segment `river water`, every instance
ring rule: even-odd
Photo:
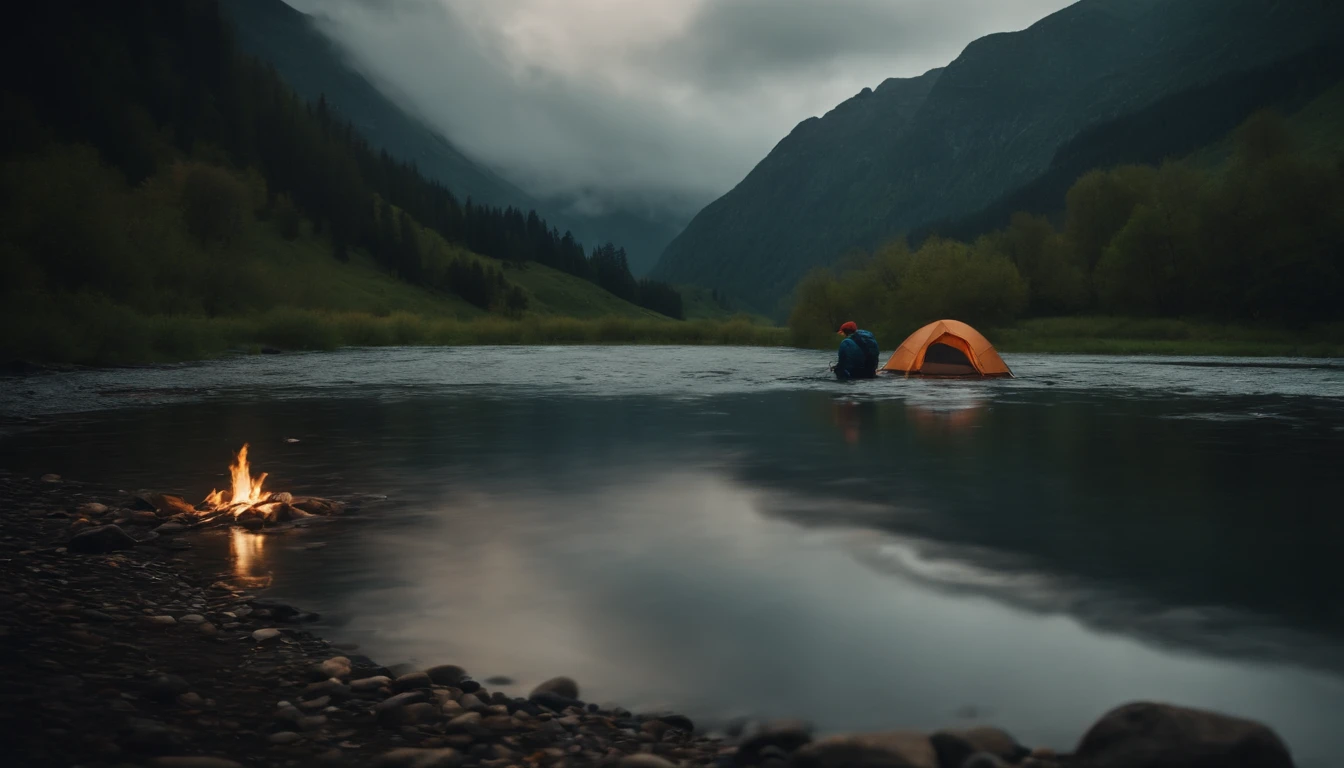
[[[279,537],[220,531],[200,538],[195,549],[277,596],[324,614],[323,632],[385,663],[460,663],[480,678],[508,675],[515,694],[556,673],[576,677],[586,700],[682,711],[707,724],[739,716],[798,716],[825,730],[940,726],[992,720],[1029,743],[1068,748],[1105,709],[1133,699],[1167,700],[1261,719],[1283,734],[1303,767],[1335,765],[1344,746],[1344,564],[1340,469],[1344,443],[1344,366],[1289,360],[1004,356],[1019,378],[985,383],[884,379],[845,385],[827,378],[828,354],[793,350],[657,347],[360,350],[256,357],[197,364],[0,379],[0,465],[13,471],[203,495],[223,482],[232,453],[246,441],[269,489],[350,499],[357,512]]]

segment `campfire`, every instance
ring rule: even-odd
[[[342,505],[338,502],[315,497],[296,497],[287,492],[271,493],[262,489],[268,474],[264,473],[253,477],[248,460],[248,444],[239,450],[234,463],[230,465],[231,488],[226,490],[213,490],[197,508],[210,521],[231,517],[236,524],[255,530],[269,525],[286,523],[303,518],[332,514],[340,511]]]

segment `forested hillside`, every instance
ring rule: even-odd
[[[1167,97],[1205,86],[1226,75],[1264,68],[1338,40],[1344,31],[1344,4],[1269,0],[1083,0],[1019,32],[997,34],[975,41],[949,66],[916,79],[889,81],[846,102],[824,116],[802,122],[732,191],[706,208],[666,250],[653,276],[676,283],[689,282],[716,288],[760,311],[776,312],[803,273],[856,249],[866,250],[935,222],[959,220],[1046,174],[1061,147],[1084,131],[1148,109]],[[1218,108],[1208,124],[1225,130],[1240,118]],[[1273,88],[1291,92],[1295,82],[1281,79]],[[1237,98],[1225,104],[1239,110]]]
[[[629,261],[635,274],[645,274],[684,223],[621,210],[598,214],[577,214],[564,201],[538,199],[476,162],[421,120],[393,101],[353,67],[342,50],[313,19],[279,0],[230,0],[220,7],[227,19],[233,22],[241,49],[274,66],[282,78],[305,100],[315,101],[324,94],[336,114],[353,123],[356,130],[377,148],[404,162],[413,162],[422,175],[445,186],[458,198],[494,207],[546,211],[552,220],[560,221],[559,228],[572,230],[576,239],[600,242],[614,240],[630,250]]]
[[[308,288],[352,264],[387,289],[376,309],[383,314],[434,307],[436,314],[460,314],[461,308],[515,315],[529,310],[530,294],[506,276],[510,269],[532,263],[575,275],[603,290],[679,317],[680,298],[663,285],[633,281],[621,249],[609,244],[588,255],[572,235],[557,232],[534,213],[464,203],[410,166],[372,149],[360,133],[331,113],[323,101],[306,105],[270,68],[239,53],[215,2],[137,0],[116,4],[48,3],[25,6],[15,24],[6,26],[2,58],[10,73],[3,91],[3,209],[0,213],[0,291],[5,301],[7,349],[31,349],[45,318],[78,336],[77,317],[93,332],[99,315],[220,317],[289,305],[338,310],[365,309],[366,289],[340,272],[347,289],[316,297]]]
[[[1344,115],[1338,89],[1332,89],[1288,118],[1270,111],[1255,114],[1215,148],[1227,148],[1231,155],[1211,167],[1204,152],[1158,165],[1125,165],[1087,172],[1068,190],[1058,222],[1026,212],[1014,213],[1007,226],[969,241],[932,237],[913,249],[900,238],[835,270],[817,269],[800,283],[790,322],[797,343],[820,345],[843,319],[857,319],[895,342],[926,321],[951,316],[988,328],[1003,329],[1024,318],[1109,315],[1143,319],[1190,320],[1253,328],[1317,329],[1344,320],[1344,145],[1337,139]],[[1178,324],[1150,325],[1137,333],[1179,338],[1187,329]],[[1320,143],[1326,125],[1334,125],[1335,142]],[[1342,337],[1338,324],[1323,335]]]

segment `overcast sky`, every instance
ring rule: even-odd
[[[345,45],[359,69],[441,130],[460,147],[535,194],[571,194],[597,206],[614,199],[679,205],[691,212],[733,187],[794,125],[889,77],[913,76],[950,62],[971,40],[992,32],[1021,29],[1074,0],[287,0],[290,4],[323,20],[326,30]]]

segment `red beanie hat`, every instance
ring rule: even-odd
[[[846,335],[851,334],[857,331],[858,327],[856,323],[852,321],[844,323],[840,328],[838,332]]]

